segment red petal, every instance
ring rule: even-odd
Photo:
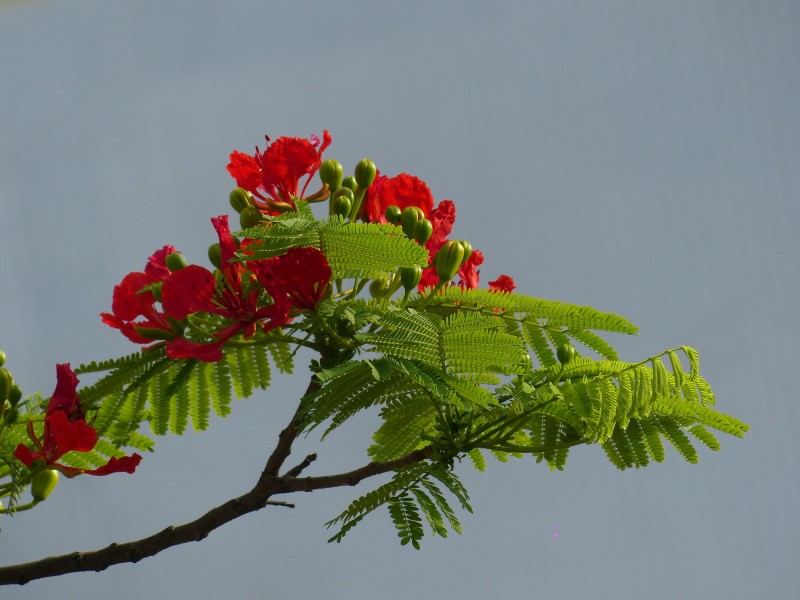
[[[516,286],[514,280],[509,276],[504,274],[501,275],[494,281],[489,282],[489,290],[496,291],[513,292]]]
[[[216,312],[219,308],[212,302],[216,285],[215,277],[212,273],[203,267],[196,265],[190,265],[171,274],[164,282],[162,288],[162,306],[165,312],[174,319],[180,320],[196,312]]]
[[[125,276],[120,284],[114,287],[112,309],[113,314],[125,321],[130,321],[141,315],[145,315],[151,310],[155,300],[150,291],[140,292],[144,287],[158,281],[154,276],[140,272],[133,272]]]
[[[262,176],[260,166],[254,157],[238,151],[234,151],[230,156],[230,162],[227,166],[227,170],[236,181],[237,185],[254,194],[261,183]]]
[[[174,359],[187,358],[191,358],[207,362],[218,362],[223,356],[221,348],[226,340],[205,344],[186,340],[181,338],[167,342],[166,347],[167,356]]]
[[[92,450],[97,442],[98,437],[97,432],[82,419],[70,421],[64,412],[56,412],[46,417],[46,422],[49,427],[49,433],[55,443],[55,452],[53,456],[48,456],[48,463],[52,463],[66,453],[71,451],[86,452]],[[47,448],[47,440],[45,442]]]
[[[370,185],[370,192],[366,206],[366,214],[368,222],[377,222],[386,223],[385,210],[390,206],[398,206],[401,210],[410,206],[415,206],[421,209],[426,216],[432,211],[434,202],[433,197],[426,183],[418,178],[407,173],[403,173],[392,178],[382,180],[374,189]]]
[[[142,458],[138,453],[129,456],[125,456],[120,458],[112,457],[107,464],[94,470],[87,470],[83,472],[89,475],[102,476],[113,473],[124,472],[132,474],[139,464]]]
[[[19,444],[15,450],[13,455],[22,462],[29,468],[33,463],[36,460],[43,457],[43,453],[39,452],[34,453],[28,448],[24,444]]]
[[[170,269],[166,266],[165,260],[168,255],[176,252],[176,249],[170,245],[165,245],[148,258],[148,262],[145,268],[145,273],[160,281],[166,278],[171,273]]]
[[[52,396],[48,404],[46,414],[51,415],[56,412],[62,411],[70,416],[76,414],[76,410],[80,413],[80,405],[77,393],[77,386],[79,380],[71,369],[69,363],[65,363],[56,365],[57,373],[57,384]]]
[[[469,289],[473,289],[478,287],[480,271],[475,269],[485,261],[482,253],[480,250],[474,250],[467,261],[463,264],[461,266],[458,273],[461,279],[460,285]]]

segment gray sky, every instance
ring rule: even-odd
[[[136,348],[99,322],[115,284],[166,242],[200,263],[214,237],[208,218],[227,211],[227,154],[234,149],[250,151],[264,136],[306,136],[329,128],[334,141],[326,155],[349,167],[369,155],[384,173],[410,172],[427,181],[436,198],[457,201],[456,234],[486,254],[482,281],[509,272],[523,293],[594,306],[626,316],[640,327],[639,337],[611,339],[624,359],[637,360],[683,343],[697,347],[721,409],[753,427],[746,440],[721,436],[722,452],[700,451],[700,465],[689,465],[672,451],[663,464],[620,474],[597,446],[573,449],[565,472],[553,473],[531,460],[492,464],[485,475],[461,465],[477,514],[462,516],[464,536],[425,539],[419,552],[400,546],[386,514],[374,514],[338,545],[329,545],[323,524],[369,486],[294,497],[296,510],[270,509],[238,520],[204,541],[98,574],[77,574],[1,591],[3,599],[166,598],[476,598],[711,599],[794,598],[800,592],[797,501],[800,491],[795,434],[799,403],[791,383],[800,359],[797,191],[800,187],[800,5],[787,1],[436,2],[96,1],[14,3],[0,7],[0,341],[24,390],[53,391],[55,362],[79,363],[129,352]],[[248,491],[307,382],[301,360],[297,375],[280,379],[267,392],[236,404],[231,418],[214,421],[209,432],[161,439],[135,475],[73,479],[33,512],[0,520],[0,562],[7,564],[134,539],[195,517],[227,498]],[[315,475],[364,465],[375,415],[367,415],[324,443],[308,437],[296,453],[320,452]]]

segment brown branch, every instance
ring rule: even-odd
[[[335,475],[299,478],[279,478],[278,483],[279,493],[287,493],[299,491],[309,492],[320,489],[348,486],[355,486],[363,480],[370,477],[395,470],[407,465],[425,460],[431,457],[433,449],[429,446],[394,460],[382,463],[372,462],[365,466],[352,471]]]
[[[295,477],[317,457],[311,454],[283,477],[276,477],[277,472],[290,454],[292,442],[296,438],[301,408],[299,406],[289,425],[281,433],[275,449],[270,456],[257,484],[248,493],[228,501],[212,509],[194,521],[177,526],[170,526],[155,534],[135,541],[119,544],[114,543],[102,549],[88,552],[75,552],[22,564],[0,567],[0,585],[16,584],[21,585],[33,580],[77,572],[94,571],[99,572],[115,564],[134,563],[177,545],[203,540],[214,530],[246,514],[260,510],[269,505],[293,507],[290,503],[269,500],[272,495],[300,491],[307,491],[342,486],[352,486],[369,477],[388,472],[409,464],[425,460],[431,456],[430,448],[415,451],[404,457],[384,463],[371,463],[358,469],[337,475],[299,478]],[[319,390],[319,383],[313,377],[306,394]]]

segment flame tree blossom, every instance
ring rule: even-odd
[[[132,272],[125,276],[120,284],[114,287],[112,306],[112,313],[100,313],[104,323],[119,330],[129,339],[135,343],[146,344],[158,339],[171,339],[178,334],[176,327],[163,312],[158,311],[155,307],[156,299],[151,288],[147,288],[164,281],[171,273],[165,262],[166,256],[177,251],[172,245],[166,245],[156,252],[149,258],[144,272]],[[142,321],[137,319],[143,317]]]
[[[111,458],[107,464],[93,470],[76,468],[57,462],[65,454],[72,451],[79,452],[90,452],[97,443],[98,433],[86,422],[77,392],[78,380],[68,363],[57,365],[57,385],[46,410],[43,434],[41,438],[34,433],[33,422],[28,423],[28,434],[36,450],[33,451],[23,444],[19,444],[13,455],[29,468],[42,459],[47,467],[58,470],[68,477],[73,477],[81,473],[98,476],[119,472],[133,473],[143,457],[138,454],[116,458]]]
[[[271,143],[267,136],[267,148],[262,152],[257,148],[253,156],[237,151],[231,153],[227,170],[236,181],[238,186],[248,191],[257,199],[254,203],[258,208],[267,211],[278,209],[295,209],[295,199],[303,197],[311,179],[320,167],[323,152],[331,144],[331,136],[325,129],[322,141],[316,136],[312,136],[308,139],[281,137]],[[308,176],[302,189],[299,190],[300,181],[304,176]]]
[[[167,355],[171,358],[193,358],[207,362],[215,362],[221,359],[224,344],[241,332],[247,339],[254,334],[259,323],[265,332],[286,323],[291,305],[286,297],[279,295],[273,296],[273,303],[263,304],[262,288],[253,281],[253,276],[242,262],[231,262],[238,247],[229,229],[227,215],[212,218],[212,223],[218,233],[221,253],[221,267],[214,273],[199,265],[189,265],[175,272],[164,281],[162,288],[162,306],[167,314],[179,321],[195,313],[202,312],[218,315],[233,322],[212,333],[213,342],[202,342],[181,338],[172,339],[166,343]]]
[[[303,310],[314,310],[317,304],[327,295],[331,276],[331,269],[323,253],[315,248],[291,248],[283,255],[250,263],[260,282],[276,300],[282,296],[288,299],[293,308]]]
[[[376,175],[375,179],[367,190],[364,203],[365,209],[365,220],[369,222],[388,223],[384,213],[389,206],[397,206],[402,210],[410,206],[415,206],[421,209],[426,217],[432,212],[434,203],[433,197],[426,183],[417,177],[406,173],[402,173],[394,177],[390,178],[380,174]]]
[[[489,281],[489,289],[492,291],[499,291],[511,293],[517,287],[512,277],[502,274],[494,281]]]

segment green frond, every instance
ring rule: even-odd
[[[688,437],[685,434],[675,420],[664,416],[657,416],[652,420],[660,432],[683,457],[686,461],[694,464],[698,462],[698,456]]]
[[[424,478],[419,481],[419,485],[423,487],[433,499],[441,512],[448,521],[451,528],[461,535],[462,532],[460,523],[454,511],[450,506],[440,489],[428,478]],[[446,533],[442,536],[446,537]]]
[[[401,457],[430,443],[421,437],[431,429],[435,422],[437,412],[434,404],[428,394],[422,394],[417,396],[396,400],[384,408],[380,413],[384,424],[372,435],[375,443],[369,448],[368,453],[375,462],[384,462]]]
[[[592,332],[587,330],[577,329],[568,329],[566,332],[568,336],[574,339],[604,358],[605,360],[615,361],[619,360],[617,353],[607,342]]]
[[[434,366],[441,367],[443,359],[441,352],[441,336],[442,322],[438,317],[410,310],[394,310],[386,315],[378,318],[376,323],[381,328],[374,333],[357,334],[356,339],[364,344],[371,345],[374,351],[388,355],[416,360]]]
[[[447,528],[445,525],[443,516],[437,505],[426,492],[416,487],[411,487],[410,491],[426,518],[433,534],[443,537],[447,537],[448,533]]]
[[[434,309],[439,306],[444,309],[471,310],[483,311],[488,314],[498,314],[502,316],[521,315],[527,321],[544,320],[546,326],[561,326],[581,330],[589,329],[630,334],[637,332],[637,328],[624,318],[614,314],[598,311],[591,307],[535,298],[517,293],[503,293],[482,289],[468,289],[457,286],[450,286],[443,289],[441,293],[428,300],[427,309]],[[422,301],[423,295],[419,295],[412,298],[409,304],[413,306]]]
[[[323,223],[302,214],[292,213],[285,213],[277,217],[268,218],[268,226],[263,225],[237,232],[236,235],[260,241],[260,243],[248,245],[247,255],[240,257],[244,260],[255,260],[274,257],[284,254],[292,248],[314,247],[320,249],[320,231]]]
[[[458,313],[448,318],[442,333],[442,347],[446,369],[451,373],[501,374],[506,375],[527,373],[530,368],[530,360],[524,345],[519,338],[499,330],[504,326],[501,319],[476,313]],[[495,379],[492,383],[499,381]]]
[[[482,472],[486,471],[487,466],[485,458],[479,448],[472,448],[467,454],[476,470]]]
[[[334,278],[376,278],[394,272],[400,267],[427,266],[429,260],[428,251],[413,240],[407,238],[400,227],[389,224],[361,223],[346,223],[333,219],[326,222],[319,233],[320,241],[319,248],[324,252],[332,270]]]
[[[526,344],[534,353],[542,367],[550,367],[558,364],[557,359],[551,348],[542,328],[536,322],[523,322],[519,330],[522,338]],[[512,320],[508,323],[517,325]]]
[[[355,500],[339,515],[325,524],[326,528],[341,524],[340,530],[327,541],[340,543],[347,533],[368,514],[387,503],[391,498],[405,490],[411,483],[424,476],[430,468],[430,464],[426,462],[420,462],[408,466],[395,472],[391,480],[376,489],[371,491]]]
[[[387,507],[393,522],[398,532],[398,536],[401,540],[401,545],[405,545],[410,542],[415,549],[420,549],[419,540],[424,536],[424,532],[420,515],[416,505],[408,492],[405,491],[400,494],[389,499],[387,503]]]

